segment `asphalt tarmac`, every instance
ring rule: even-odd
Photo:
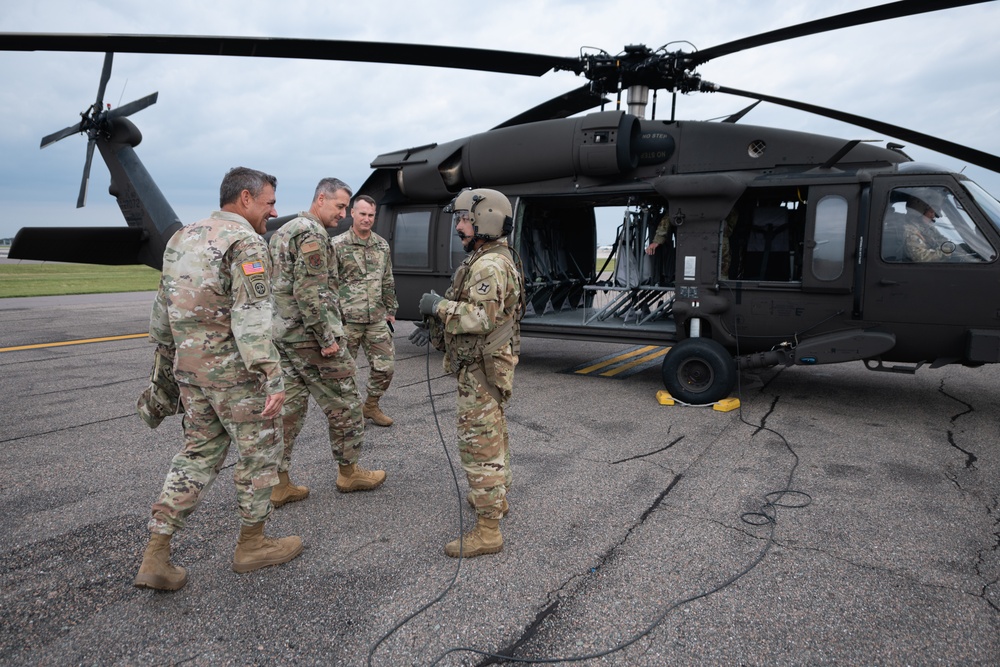
[[[525,338],[509,416],[515,476],[501,554],[459,561],[443,556],[443,545],[474,521],[461,472],[455,478],[454,380],[442,373],[440,355],[409,344],[410,323],[396,326],[397,375],[381,406],[397,423],[390,428],[368,427],[362,464],[388,471],[385,486],[370,493],[339,494],[322,414],[314,404],[296,450],[292,479],[311,488],[309,499],[274,510],[267,533],[302,535],[307,549],[291,563],[240,575],[229,569],[238,530],[230,459],[184,531],[175,536],[173,560],[188,569],[189,584],[173,594],[132,587],[147,537],[146,520],[182,434],[178,417],[151,431],[135,414],[134,401],[145,385],[154,347],[144,338],[152,294],[0,300],[0,665],[505,665],[491,652],[547,664],[569,659],[585,665],[1000,665],[1000,367],[922,369],[916,375],[868,372],[861,363],[768,371],[740,382],[741,409],[729,412],[657,404],[658,365],[626,377],[566,372],[633,349],[629,346]],[[119,337],[105,341],[52,346],[56,342]]]

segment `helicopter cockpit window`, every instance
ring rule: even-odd
[[[815,245],[812,255],[812,273],[818,280],[831,281],[838,279],[843,274],[847,224],[848,202],[844,197],[837,195],[828,195],[821,198],[816,205],[815,232]]]
[[[985,212],[996,229],[1000,231],[1000,202],[989,193],[977,184],[969,180],[962,181],[962,183],[981,209]]]
[[[398,213],[395,224],[394,235],[394,248],[393,265],[402,268],[430,268],[429,248],[431,212],[427,210],[403,211]]]
[[[980,232],[961,203],[948,188],[936,186],[893,188],[883,218],[882,259],[888,262],[911,263],[915,262],[928,263],[960,262],[971,263],[991,261],[997,253]]]

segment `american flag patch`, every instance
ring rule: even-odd
[[[242,263],[242,269],[245,275],[249,276],[256,274],[264,273],[265,270],[261,261],[257,261],[253,262],[246,262]]]

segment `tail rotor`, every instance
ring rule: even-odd
[[[104,97],[112,68],[113,52],[106,52],[96,100],[93,105],[80,114],[81,121],[42,138],[40,148],[44,148],[49,145],[74,134],[86,133],[88,137],[85,162],[77,204],[77,209],[85,206],[91,168],[95,147],[99,138],[109,139],[113,131],[113,121],[117,118],[123,118],[154,104],[159,93],[152,94],[114,109],[104,103]]]

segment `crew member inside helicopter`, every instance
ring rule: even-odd
[[[941,215],[943,199],[940,193],[931,188],[923,188],[919,196],[911,195],[906,198],[906,212],[903,224],[903,251],[904,261],[913,262],[972,262],[977,261],[976,257],[949,239],[935,226],[935,222]]]

